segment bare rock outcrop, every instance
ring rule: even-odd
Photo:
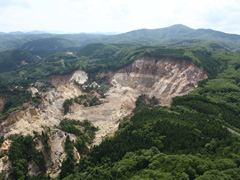
[[[112,83],[114,84],[115,88],[119,89],[128,87],[130,92],[131,90],[133,94],[137,95],[142,94],[148,94],[151,96],[155,96],[160,99],[161,105],[165,105],[169,106],[172,98],[176,96],[181,96],[187,94],[198,85],[198,82],[208,77],[206,72],[198,67],[194,66],[191,62],[184,60],[177,60],[169,58],[161,58],[141,57],[128,66],[120,70],[114,75]]]
[[[30,107],[19,111],[19,110],[14,112],[9,115],[5,121],[1,124],[1,128],[2,130],[0,133],[0,135],[4,135],[6,137],[12,134],[19,134],[23,135],[32,134],[34,130],[35,131],[39,132],[41,128],[42,124],[42,122],[38,109],[37,109],[34,107]]]
[[[125,116],[129,115],[135,107],[135,102],[137,97],[142,94],[147,94],[150,96],[155,96],[160,100],[160,104],[164,106],[169,106],[173,97],[187,94],[197,86],[199,81],[207,78],[208,76],[206,72],[188,61],[184,60],[177,60],[169,58],[161,58],[141,57],[133,62],[133,63],[121,69],[113,75],[112,80],[113,87],[107,93],[106,103],[97,106],[89,107],[85,107],[81,105],[75,105],[72,110],[72,113],[66,114],[66,118],[82,120],[87,119],[91,121],[94,125],[100,127],[93,144],[96,145],[100,143],[106,136],[113,134],[118,128],[119,119],[121,119]]]
[[[5,173],[5,179],[8,179],[8,177],[10,173],[11,163],[6,154],[9,150],[11,142],[10,140],[5,140],[0,147],[0,155],[5,154],[4,156],[0,158],[0,173]]]
[[[71,107],[71,111],[66,115],[63,114],[63,104],[66,99],[77,97],[84,94],[73,82],[77,81],[80,85],[87,81],[88,77],[86,73],[82,71],[76,71],[70,74],[62,76],[51,76],[49,79],[56,88],[43,93],[43,102],[37,107],[30,107],[23,110],[12,113],[1,125],[2,129],[0,135],[8,136],[12,134],[31,134],[35,131],[41,133],[43,127],[47,126],[53,129],[58,125],[62,119],[66,118],[80,120],[88,119],[99,129],[94,140],[94,145],[98,144],[107,136],[113,135],[118,128],[119,120],[128,115],[130,115],[135,107],[135,102],[138,96],[142,94],[147,94],[150,96],[155,96],[160,100],[160,104],[164,106],[169,106],[173,97],[187,94],[197,86],[198,82],[209,77],[205,71],[185,60],[177,60],[169,58],[163,58],[141,57],[129,65],[121,69],[115,73],[111,73],[111,81],[113,85],[106,94],[106,98],[100,100],[105,102],[100,105],[88,107],[84,107],[83,105],[75,104]],[[64,150],[64,144],[66,137],[65,133],[57,129],[56,132],[52,133],[50,139],[51,153],[51,157],[47,165],[47,171],[53,179],[58,176],[60,172],[61,163],[66,157]],[[75,151],[75,155],[79,161],[80,157]],[[34,165],[30,167],[35,174]]]

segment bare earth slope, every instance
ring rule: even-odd
[[[81,84],[87,81],[88,77],[86,73],[82,71],[76,71],[70,75],[64,76],[61,82],[61,77],[51,78],[50,80],[55,82],[56,88],[43,94],[43,103],[37,108],[28,108],[19,112],[12,113],[5,122],[2,123],[0,127],[0,135],[8,136],[15,133],[20,134],[33,134],[33,130],[41,133],[42,127],[47,126],[54,129],[54,126],[59,124],[61,120],[65,117],[72,119],[82,120],[87,119],[93,123],[94,125],[99,127],[99,131],[97,133],[93,144],[97,145],[107,136],[113,134],[117,129],[120,120],[125,116],[129,115],[135,107],[135,102],[137,97],[142,94],[148,94],[151,96],[156,96],[160,101],[160,105],[169,106],[173,97],[177,96],[181,96],[186,94],[197,86],[198,82],[208,77],[207,73],[203,70],[195,66],[187,60],[176,60],[168,58],[163,58],[141,57],[133,62],[133,63],[121,69],[111,76],[113,86],[106,95],[106,99],[102,99],[105,103],[97,106],[85,107],[83,105],[75,104],[71,107],[71,111],[64,117],[63,112],[62,103],[67,99],[76,97],[83,94],[79,88],[73,84],[74,80]],[[50,172],[51,177],[57,177],[61,164],[59,154],[63,154],[63,148],[58,148],[58,150],[54,150],[56,145],[55,139],[60,142],[61,137],[57,138],[58,133],[53,133],[50,138],[55,140],[49,143],[52,147],[51,164],[48,168],[48,172]]]
[[[114,85],[107,94],[106,103],[98,106],[88,107],[86,108],[76,104],[70,113],[65,117],[80,120],[87,119],[93,122],[94,125],[99,127],[100,129],[97,134],[94,144],[99,144],[105,136],[112,133],[117,130],[119,119],[121,119],[125,116],[130,114],[135,107],[135,102],[137,97],[142,94],[148,94],[151,96],[155,96],[160,99],[160,104],[169,107],[172,97],[184,95],[197,86],[198,82],[206,78],[207,78],[207,73],[186,60],[175,60],[167,58],[159,59],[146,57],[142,57],[131,64],[117,71],[112,78],[112,84]]]

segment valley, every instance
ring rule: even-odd
[[[131,34],[137,39],[138,36],[135,31],[120,35],[101,37],[95,37],[98,42],[82,45],[70,42],[69,38],[74,36],[66,35],[60,38],[50,37],[23,43],[22,50],[14,50],[0,53],[0,63],[10,69],[0,68],[0,113],[1,117],[0,126],[0,179],[108,179],[204,179],[208,177],[218,177],[223,176],[227,179],[238,179],[240,153],[239,149],[240,145],[239,141],[240,123],[239,119],[240,91],[239,75],[240,57],[237,52],[232,52],[233,46],[228,44],[231,41],[238,44],[238,37],[233,41],[233,35],[218,37],[219,42],[183,38],[202,37],[197,35],[200,30],[193,30],[181,25],[177,25],[166,29],[154,30],[142,30],[138,33],[147,31],[160,42],[159,37],[165,37],[170,32],[182,32],[178,34],[171,33],[173,39],[169,38],[164,47],[146,44],[139,45],[139,42],[148,41],[150,36],[133,41],[122,43],[118,38],[124,41],[125,36]],[[201,33],[207,32],[206,36],[210,37],[209,32],[202,29]],[[60,39],[66,36],[68,40]],[[214,37],[213,32],[210,39]],[[105,42],[115,42],[110,44]]]

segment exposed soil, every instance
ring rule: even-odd
[[[4,106],[4,99],[0,97],[0,115],[1,117]]]
[[[176,60],[169,58],[159,58],[141,57],[129,65],[121,69],[114,74],[110,73],[99,74],[99,76],[110,76],[113,87],[105,94],[107,98],[102,98],[103,104],[89,107],[84,107],[83,105],[75,104],[71,107],[71,111],[66,115],[63,114],[63,104],[66,99],[74,98],[84,94],[78,86],[74,85],[74,80],[81,84],[87,81],[88,75],[84,72],[79,70],[67,75],[53,75],[49,77],[49,81],[57,88],[50,90],[43,94],[43,102],[36,109],[26,109],[12,114],[5,122],[1,124],[0,128],[2,128],[1,132],[6,136],[16,133],[25,135],[30,134],[34,131],[41,133],[42,127],[46,126],[53,129],[57,127],[61,120],[65,118],[80,120],[87,119],[92,122],[94,126],[99,127],[99,131],[96,132],[96,137],[93,144],[98,145],[102,140],[108,136],[112,136],[118,128],[118,124],[123,117],[131,115],[132,111],[135,107],[135,102],[138,96],[142,94],[147,94],[151,97],[154,96],[160,100],[160,105],[165,106],[169,106],[173,97],[180,96],[187,94],[197,86],[199,81],[207,78],[208,74],[203,70],[189,62],[184,60]],[[61,162],[57,161],[59,159],[64,159],[64,133],[58,133],[56,132],[50,143],[54,157],[52,157],[52,165],[48,168],[48,172],[51,173],[51,177],[56,177],[59,173]],[[3,100],[0,98],[0,104],[3,104]]]
[[[52,85],[56,87],[63,86],[61,85],[66,85],[69,81],[74,73],[73,71],[72,73],[63,75],[51,75],[48,79],[49,83],[50,81]]]

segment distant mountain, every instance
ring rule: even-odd
[[[231,40],[240,40],[240,35],[234,34],[230,34],[218,31],[217,31],[210,29],[197,29],[196,31],[195,29],[195,34],[192,36],[197,36],[198,38],[212,40],[216,39],[216,38],[220,40],[220,39]]]
[[[235,51],[240,48],[240,35],[226,33],[209,29],[198,29],[196,30],[181,24],[177,24],[172,26],[164,28],[154,29],[141,29],[132,31],[125,33],[114,35],[107,33],[94,33],[86,34],[88,33],[72,34],[48,34],[43,31],[33,31],[26,33],[19,32],[15,32],[3,34],[0,33],[0,51],[19,48],[22,49],[29,49],[29,47],[40,50],[45,50],[62,49],[68,47],[84,46],[90,43],[127,43],[143,45],[168,45],[183,46],[194,43],[202,41],[208,42],[213,41],[216,43],[221,43],[224,48]],[[53,39],[48,39],[54,41],[45,43],[48,38],[58,38],[72,41],[70,42],[60,42],[60,44]],[[35,47],[33,47],[33,44],[41,44]]]
[[[188,27],[183,25],[177,24],[179,25],[174,25],[169,27],[156,29],[151,29],[153,30],[147,29],[143,29],[131,31],[123,34],[121,34],[118,36],[124,37],[128,36],[129,37],[133,36],[137,37],[145,37],[154,38],[152,37],[159,38],[180,38],[185,34],[194,32],[194,29]]]
[[[232,46],[232,40],[236,46],[236,43],[239,48],[240,46],[240,35],[232,34],[228,34],[223,32],[211,30],[212,29],[198,29],[196,30],[186,26],[184,25],[178,24],[169,27],[156,29],[144,29],[136,30],[121,34],[113,36],[109,36],[102,39],[101,40],[105,42],[114,43],[131,42],[135,42],[144,45],[161,45],[168,44],[172,41],[187,39],[196,40],[207,40],[223,42],[227,43],[227,45]]]
[[[36,30],[32,30],[34,31],[30,31],[24,32],[27,34],[48,34],[48,32]]]
[[[52,38],[47,38],[30,41],[23,44],[20,48],[20,50],[24,50],[31,51],[43,57],[59,51],[61,51],[65,49],[74,47],[78,47],[78,44],[75,43],[70,40],[61,38],[50,37]]]
[[[102,32],[98,31],[96,32],[91,33],[89,34],[103,35],[115,35],[120,34],[122,33],[112,32]],[[88,34],[90,33],[85,33]]]
[[[12,32],[7,33],[9,34],[24,34],[24,32],[19,31],[16,31]]]

